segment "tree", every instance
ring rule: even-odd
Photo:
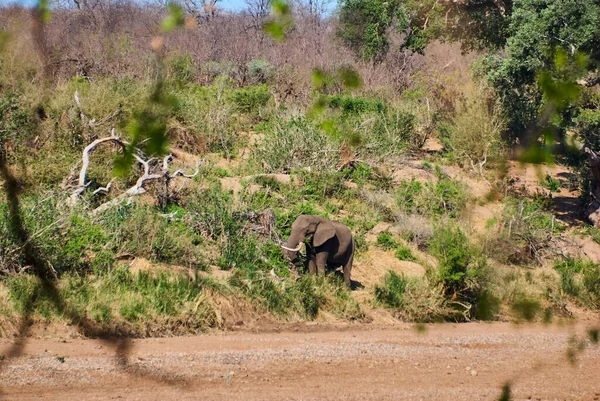
[[[376,61],[381,60],[389,50],[390,35],[393,31],[401,34],[400,50],[422,53],[428,44],[435,39],[461,42],[464,51],[502,48],[506,42],[509,17],[512,10],[512,0],[467,0],[451,1],[429,0],[397,0],[393,1],[371,0],[343,0],[340,7],[338,34],[347,46],[354,50],[360,58]]]
[[[554,77],[569,80],[579,80],[584,86],[590,86],[596,82],[600,65],[600,0],[523,0],[515,2],[510,19],[505,57],[499,54],[491,54],[484,57],[480,66],[502,101],[506,113],[511,119],[509,127],[513,137],[520,138],[527,132],[540,132],[533,127],[539,125],[538,112],[545,102],[538,78],[540,71],[546,71]],[[578,53],[587,57],[587,67],[577,69],[575,57]],[[560,54],[566,54],[568,58],[557,64]],[[565,108],[564,112],[579,114],[572,108]],[[573,68],[558,64],[569,63]],[[565,121],[562,125],[570,124]]]
[[[337,33],[344,43],[354,51],[359,57],[369,60],[379,60],[386,54],[389,48],[388,30],[392,24],[398,10],[398,4],[396,1],[374,0],[342,0],[339,17],[340,25]]]

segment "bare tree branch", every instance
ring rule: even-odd
[[[84,148],[82,156],[82,166],[79,174],[77,186],[75,190],[70,197],[68,203],[72,205],[76,203],[79,197],[85,190],[89,186],[90,182],[86,183],[87,173],[90,163],[90,152],[98,146],[99,144],[107,142],[113,142],[119,145],[124,149],[128,143],[119,138],[115,133],[115,130],[113,129],[110,137],[108,137],[97,139]]]

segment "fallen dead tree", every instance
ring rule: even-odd
[[[106,210],[127,198],[142,194],[147,192],[144,187],[150,182],[157,182],[162,183],[165,189],[166,196],[168,197],[170,181],[178,177],[191,179],[198,175],[200,168],[204,161],[204,158],[197,162],[194,173],[186,174],[182,169],[178,170],[173,173],[169,173],[169,163],[175,157],[171,154],[165,156],[160,164],[155,163],[160,159],[154,158],[145,159],[142,151],[136,148],[133,155],[137,163],[143,167],[143,173],[136,181],[134,185],[111,200],[102,204],[92,211],[92,213],[99,213]],[[76,205],[92,182],[87,180],[87,174],[91,160],[90,155],[92,151],[102,144],[107,143],[112,143],[117,145],[124,151],[130,143],[119,137],[113,128],[111,132],[111,136],[97,139],[84,148],[82,155],[81,168],[77,177],[77,183],[67,202],[71,206]],[[93,195],[111,192],[113,179],[106,186],[97,188],[93,191]],[[65,179],[68,183],[69,178]]]

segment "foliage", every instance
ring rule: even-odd
[[[546,175],[541,182],[542,185],[546,188],[553,192],[558,192],[561,186],[561,181],[553,177],[549,174],[547,173]]]
[[[408,278],[403,275],[400,275],[391,270],[386,273],[383,279],[382,283],[375,286],[374,295],[377,302],[388,308],[394,310],[397,315],[409,321],[420,322],[431,322],[442,321],[451,317],[452,313],[445,305],[445,301],[439,287],[431,287],[424,279],[418,278]]]
[[[438,180],[436,183],[429,181],[423,183],[414,179],[409,180],[402,180],[396,192],[396,203],[401,210],[409,214],[419,214],[427,216],[437,216],[446,215],[450,217],[456,217],[460,214],[466,203],[466,191],[460,183],[449,178],[440,172]]]
[[[472,308],[468,305],[475,306],[486,285],[487,262],[484,256],[470,244],[465,234],[457,227],[450,226],[439,226],[429,244],[431,252],[438,260],[439,266],[433,277],[434,280],[442,286],[445,296],[449,299],[455,301],[455,305],[461,308],[468,306],[464,312],[468,312]]]
[[[553,236],[559,234],[564,228],[564,224],[556,220],[553,214],[548,211],[547,198],[539,196],[532,200],[526,199],[506,198],[501,221],[500,236],[496,238],[495,246],[491,245],[487,253],[502,262],[522,264],[534,261],[539,262],[542,256],[548,247]]]
[[[35,118],[30,108],[24,103],[21,95],[17,92],[0,93],[0,144],[4,152],[10,151],[11,147],[15,151],[22,147],[26,142],[35,132],[36,125]],[[10,156],[15,156],[12,151]]]
[[[266,84],[262,84],[260,85],[247,86],[231,93],[231,99],[237,110],[243,113],[251,115],[259,115],[261,110],[267,103],[271,97],[270,89]]]
[[[330,171],[337,165],[339,149],[329,138],[310,122],[302,118],[293,118],[289,120],[276,119],[263,126],[264,138],[255,151],[254,156],[256,163],[261,163],[263,168],[268,172],[288,172],[295,169],[310,168],[321,172]]]
[[[341,3],[339,16],[340,24],[338,30],[338,34],[345,44],[352,49],[362,58],[368,60],[379,60],[387,53],[389,46],[389,41],[387,36],[387,32],[393,21],[394,15],[397,11],[398,3],[379,0],[345,0]]]
[[[577,300],[581,304],[590,308],[595,309],[600,308],[600,266],[590,261],[584,261],[579,259],[567,258],[566,260],[555,263],[554,268],[560,273],[560,285],[563,292]]]
[[[248,79],[250,83],[255,84],[264,84],[270,81],[274,75],[275,69],[267,60],[261,59],[255,59],[248,62],[246,66],[247,74]]]
[[[543,102],[540,85],[548,85],[550,76],[558,77],[566,63],[559,58],[568,59],[562,55],[575,55],[579,53],[589,55],[587,66],[587,70],[592,71],[598,68],[600,57],[598,50],[598,41],[600,37],[600,4],[595,0],[580,1],[576,0],[558,1],[523,0],[515,3],[511,15],[506,57],[491,55],[485,56],[482,65],[488,80],[495,89],[510,120],[509,126],[515,138],[523,135],[537,119],[537,112]],[[575,79],[585,75],[585,69],[577,68],[571,70],[576,76],[563,76],[563,82],[571,84]],[[546,71],[541,76],[537,73],[542,70]],[[564,97],[569,91],[561,91]]]
[[[130,273],[126,268],[117,268],[95,276],[80,276],[72,274],[65,275],[59,282],[59,295],[83,316],[90,318],[103,328],[117,334],[126,334],[136,336],[144,336],[154,334],[179,334],[199,331],[209,327],[214,327],[220,324],[218,316],[206,296],[206,290],[220,289],[213,283],[204,279],[190,280],[187,276],[167,271]],[[40,292],[36,295],[32,293],[37,278],[24,275],[9,277],[5,283],[11,295],[16,311],[22,312],[28,299],[33,295],[37,314],[46,320],[69,319],[63,311],[57,310],[54,304],[47,294]]]
[[[377,239],[377,245],[378,245],[384,249],[394,249],[398,247],[398,245],[397,241],[393,238],[391,234],[387,232],[382,232],[378,234]]]
[[[390,308],[400,308],[404,306],[404,296],[408,285],[408,281],[404,275],[400,275],[390,270],[386,275],[382,284],[375,287],[375,299]]]
[[[386,107],[382,102],[374,99],[350,96],[348,95],[334,95],[329,97],[329,107],[336,109],[337,108],[341,109],[342,113],[346,115],[353,114],[359,114],[369,112],[383,112]]]
[[[450,124],[443,132],[442,139],[445,146],[456,160],[465,166],[472,168],[476,173],[483,174],[483,167],[489,162],[504,157],[506,148],[502,135],[505,129],[505,119],[498,104],[485,88],[472,84],[466,84],[462,89],[463,93],[461,97],[455,101],[455,111]]]
[[[412,251],[408,246],[404,245],[399,245],[396,250],[395,255],[398,259],[406,261],[413,261],[413,262],[417,260],[415,256],[413,255]]]

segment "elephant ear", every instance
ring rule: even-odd
[[[335,235],[336,233],[335,227],[329,222],[323,222],[318,225],[313,238],[313,246],[320,246]]]

